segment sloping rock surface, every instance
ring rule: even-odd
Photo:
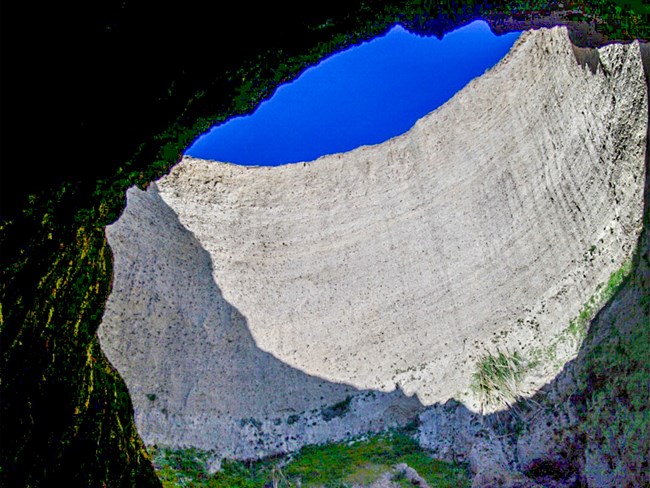
[[[245,167],[187,158],[146,191],[130,189],[125,213],[106,233],[115,256],[114,286],[99,333],[103,350],[125,379],[133,399],[138,427],[145,442],[196,446],[239,457],[258,456],[408,421],[424,406],[456,397],[473,410],[481,408],[469,389],[477,356],[498,348],[527,353],[556,341],[586,302],[630,254],[642,225],[647,99],[638,43],[586,51],[573,48],[563,27],[524,33],[505,59],[403,135],[378,145],[277,168]],[[579,344],[563,341],[552,362],[542,361],[526,380],[531,393],[552,378],[564,362],[574,356]]]

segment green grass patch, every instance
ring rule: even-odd
[[[417,442],[405,434],[394,432],[346,442],[304,447],[297,454],[251,462],[224,461],[220,472],[210,475],[204,466],[210,454],[194,449],[174,450],[162,448],[151,448],[154,465],[165,487],[255,488],[268,486],[281,487],[349,487],[355,484],[369,484],[375,481],[384,473],[391,470],[395,464],[405,463],[416,470],[432,487],[467,487],[471,485],[467,465],[448,463],[432,459],[427,451],[420,447]],[[409,486],[408,481],[404,480],[404,486]]]
[[[552,363],[558,361],[557,349],[559,344],[571,340],[578,349],[586,337],[591,322],[599,311],[618,291],[633,269],[633,259],[631,255],[619,269],[612,273],[606,283],[601,283],[594,294],[585,302],[577,316],[570,320],[568,326],[547,346],[543,348],[534,348],[528,353],[527,369],[535,369],[542,363]],[[557,363],[557,368],[562,367],[563,363]]]
[[[597,289],[596,293],[589,298],[580,311],[578,316],[571,320],[566,331],[569,334],[580,342],[585,338],[591,321],[602,306],[614,296],[626,278],[630,274],[632,267],[632,257],[630,256],[619,269],[611,274],[606,285]]]

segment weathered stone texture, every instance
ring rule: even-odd
[[[130,189],[125,213],[106,233],[115,254],[115,282],[99,334],[104,352],[123,375],[133,399],[138,427],[145,441],[210,448],[241,457],[293,449],[302,445],[409,420],[424,406],[456,397],[474,411],[480,408],[469,387],[477,356],[497,348],[526,353],[553,343],[597,288],[629,257],[642,225],[647,99],[638,43],[608,46],[589,52],[574,50],[563,27],[526,32],[497,67],[472,82],[445,105],[417,122],[408,133],[378,145],[282,167],[244,167],[186,158],[147,191]],[[526,387],[531,393],[555,376],[563,363],[574,356],[579,345],[565,341],[556,348],[556,361],[543,363],[528,377]],[[350,395],[354,397],[341,415],[327,421],[321,413]],[[394,391],[396,383],[411,398]]]

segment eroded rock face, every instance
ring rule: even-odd
[[[588,299],[628,257],[641,228],[647,105],[646,90],[638,44],[608,46],[595,51],[575,51],[563,28],[525,32],[504,60],[406,133],[387,142],[310,162],[271,168],[248,168],[187,158],[146,192],[130,189],[125,213],[106,233],[115,255],[114,287],[99,334],[106,355],[125,378],[134,403],[139,431],[146,442],[201,447],[234,457],[255,457],[409,421],[426,406],[455,397],[476,412],[480,407],[469,388],[477,356],[501,348],[531,356],[554,343],[553,357],[540,361],[521,387],[531,392],[548,382],[577,350],[578,341],[557,341]]]

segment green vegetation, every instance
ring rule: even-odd
[[[578,416],[575,426],[564,432],[565,438],[580,444],[573,446],[572,450],[595,453],[612,472],[612,476],[626,486],[644,486],[649,468],[650,450],[647,438],[650,427],[650,342],[650,301],[648,291],[648,253],[641,253],[639,249],[647,249],[647,245],[638,247],[633,254],[585,304],[578,315],[560,337],[546,349],[535,351],[537,361],[544,360],[543,352],[553,361],[558,343],[571,337],[579,339],[580,351],[569,373],[575,382],[575,388],[568,391],[566,401],[552,406],[556,410],[565,412],[574,409]]]
[[[602,286],[597,289],[596,293],[589,298],[580,311],[578,316],[570,321],[567,332],[580,342],[585,338],[589,324],[599,309],[616,294],[621,285],[632,270],[632,257],[629,257],[619,269],[612,274],[604,288]]]
[[[584,420],[579,427],[581,433],[606,456],[607,460],[621,476],[629,469],[628,460],[636,461],[636,468],[643,472],[642,467],[637,464],[639,460],[646,460],[645,472],[647,473],[648,447],[647,436],[650,431],[650,363],[648,352],[650,348],[650,321],[646,321],[645,326],[636,329],[625,335],[614,332],[606,342],[596,347],[586,358],[585,367],[579,380],[580,386],[586,391],[583,415]]]
[[[477,364],[477,370],[473,375],[472,389],[478,394],[482,407],[504,405],[509,406],[520,397],[519,390],[519,385],[526,370],[525,361],[518,352],[511,353],[497,350],[497,355],[487,353],[480,358]]]
[[[616,295],[616,305],[604,309],[591,325],[592,330],[583,350],[577,373],[577,381],[580,393],[578,435],[585,440],[587,451],[598,451],[612,470],[617,479],[623,479],[632,486],[642,486],[647,480],[646,476],[649,471],[650,449],[647,436],[650,429],[650,347],[650,302],[648,298],[648,263],[646,255],[634,255],[634,265],[632,260],[611,276],[605,293],[610,298]]]
[[[532,349],[527,356],[528,369],[535,369],[541,362],[552,363],[558,369],[564,365],[559,360],[567,358],[558,358],[557,352],[559,344],[571,341],[575,344],[576,352],[587,336],[590,324],[599,310],[617,293],[633,269],[633,255],[631,255],[620,268],[611,274],[606,284],[599,285],[594,294],[585,303],[576,317],[570,320],[569,325],[546,347]]]
[[[479,11],[482,18],[501,17],[505,15],[516,21],[522,21],[554,13],[560,22],[580,22],[594,26],[596,30],[612,40],[628,40],[634,38],[647,39],[650,34],[650,25],[648,18],[650,7],[642,0],[611,0],[589,1],[567,0],[555,3],[539,0],[515,0],[489,5],[476,1],[465,2],[461,5],[445,2],[437,3],[430,0],[407,1],[400,11],[407,18],[425,17],[423,11],[427,12],[430,18],[442,17],[459,23],[472,12]]]
[[[165,487],[185,486],[219,488],[296,487],[348,487],[354,484],[369,484],[376,480],[384,473],[392,470],[395,464],[404,463],[413,468],[433,487],[465,487],[470,485],[467,466],[434,460],[411,438],[403,433],[393,432],[347,442],[305,447],[293,456],[272,458],[251,462],[223,461],[222,470],[211,476],[205,469],[205,464],[210,454],[195,449],[175,450],[154,447],[151,451],[156,469]],[[412,486],[405,476],[395,473],[395,481],[404,486]]]

